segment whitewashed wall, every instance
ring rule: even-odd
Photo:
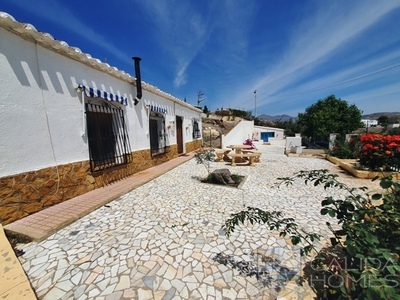
[[[133,100],[136,94],[136,88],[127,81],[122,80],[41,46],[18,36],[0,27],[0,124],[1,128],[0,145],[0,177],[17,174],[23,172],[40,169],[58,164],[65,164],[89,159],[87,138],[84,133],[85,127],[82,100],[82,94],[74,88],[74,84],[81,84],[91,87],[108,91],[128,98],[128,106],[121,105],[125,112],[125,120],[127,125],[132,151],[140,150],[149,148],[149,130],[148,111],[145,107],[145,100],[167,107],[166,124],[170,121],[175,121],[175,115],[184,117],[183,132],[185,142],[192,141],[192,134],[187,134],[185,129],[191,122],[192,117],[199,118],[201,113],[143,89],[143,99],[134,107]],[[170,145],[176,144],[176,132],[168,131],[168,141]]]
[[[228,146],[229,145],[240,145],[244,143],[246,139],[251,139],[252,137],[254,126],[254,122],[252,121],[245,121],[243,120],[237,124],[227,135],[223,135],[222,138],[222,148],[224,148]]]
[[[284,129],[271,127],[258,126],[254,126],[253,138],[256,139],[261,140],[261,133],[264,132],[274,132],[274,138],[277,139],[283,139],[284,137]]]
[[[297,136],[295,137],[286,137],[286,141],[285,148],[288,150],[286,151],[297,152],[301,152],[301,144],[302,146],[301,136]]]

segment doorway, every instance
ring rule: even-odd
[[[269,138],[274,138],[275,136],[275,132],[261,132],[261,140],[264,142],[268,142]]]
[[[183,123],[182,117],[176,116],[176,123],[177,137],[177,141],[178,155],[183,153],[184,152],[183,137],[182,123]]]

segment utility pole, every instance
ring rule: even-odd
[[[257,93],[256,95],[257,91],[255,90],[254,91],[255,106],[255,111],[254,120],[256,118],[257,114],[257,95],[256,97]]]
[[[198,94],[197,106],[200,107],[200,103],[207,100],[208,99],[203,97],[204,95],[204,93],[200,91]]]

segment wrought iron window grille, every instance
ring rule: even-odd
[[[166,139],[167,135],[166,133],[165,116],[161,113],[152,111],[150,114],[149,119],[150,145],[151,156],[154,156],[166,153],[167,151],[167,146]]]
[[[89,149],[90,165],[91,171],[94,172],[103,170],[122,165],[126,165],[132,162],[132,158],[129,139],[124,117],[124,111],[120,108],[105,102],[97,103],[89,101],[85,105]]]
[[[199,127],[199,123],[197,121],[193,121],[192,125],[193,129],[193,131],[192,135],[193,139],[196,139],[201,138],[201,133]]]

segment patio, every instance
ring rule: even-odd
[[[221,227],[230,214],[251,206],[284,212],[285,216],[292,217],[306,229],[321,234],[328,239],[331,235],[325,223],[328,219],[320,215],[320,201],[334,191],[326,191],[321,187],[306,186],[303,182],[297,182],[292,186],[278,188],[275,184],[278,177],[289,176],[300,170],[329,169],[333,172],[340,172],[339,168],[325,160],[314,158],[288,157],[284,155],[282,145],[270,146],[260,144],[256,146],[262,153],[263,160],[254,166],[244,166],[233,168],[227,162],[212,162],[212,169],[223,167],[248,178],[240,189],[203,184],[197,178],[207,176],[206,170],[192,159],[122,195],[39,242],[20,244],[17,248],[25,252],[19,258],[39,299],[245,299],[274,299],[279,296],[283,299],[312,299],[313,295],[311,289],[293,284],[304,261],[298,258],[298,250],[285,240],[261,225],[243,226],[228,238],[221,232]],[[264,261],[264,265],[276,280],[268,283],[235,268],[231,261],[260,266],[262,257],[269,257],[279,264],[284,273],[274,271]],[[368,181],[355,180],[341,173],[344,182],[354,185],[364,185]]]

